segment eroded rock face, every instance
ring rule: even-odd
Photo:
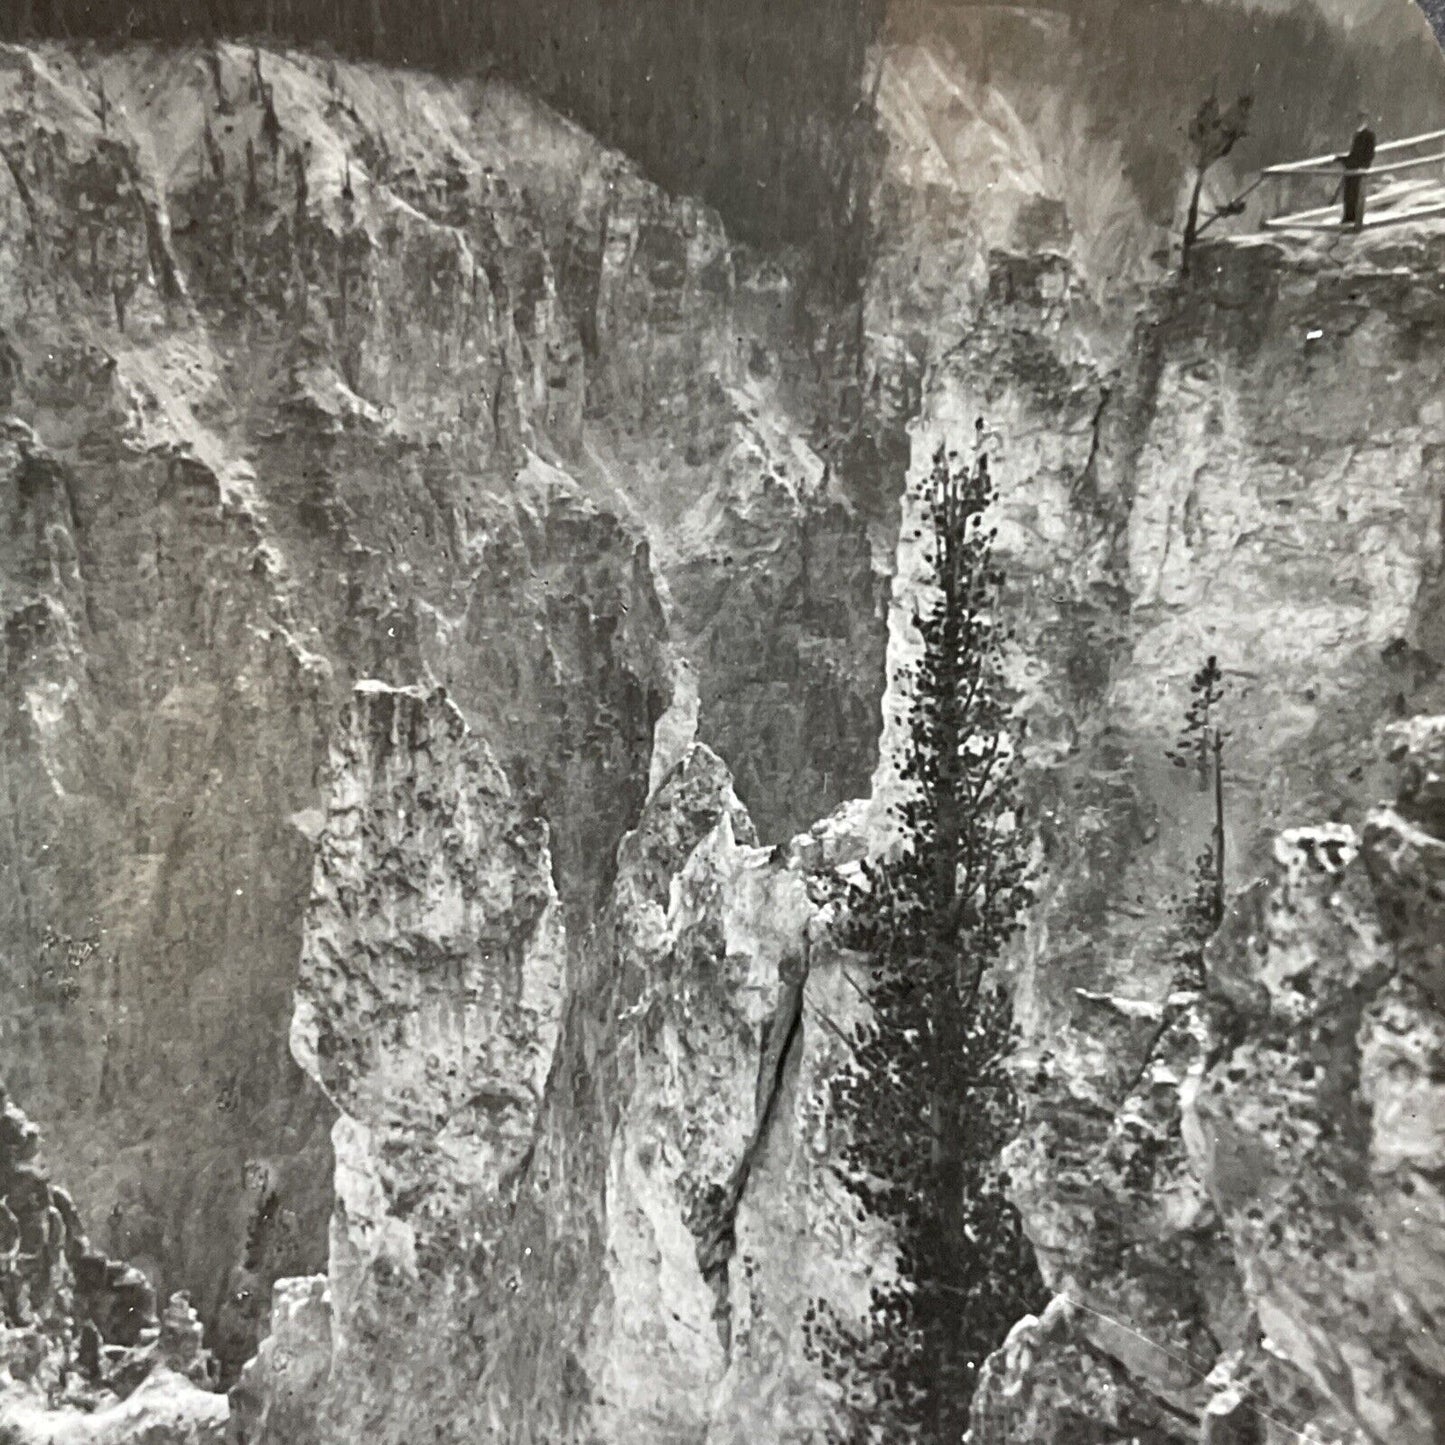
[[[1440,1076],[1445,1017],[1430,987],[1430,950],[1438,934],[1440,819],[1437,793],[1445,752],[1445,721],[1421,719],[1393,730],[1392,752],[1402,774],[1396,803],[1372,812],[1361,835],[1342,823],[1280,834],[1269,871],[1239,897],[1209,953],[1205,993],[1178,998],[1176,1032],[1193,1040],[1182,1056],[1155,1045],[1148,1068],[1172,1104],[1162,1133],[1129,1132],[1142,1113],[1132,1097],[1115,1118],[1127,1172],[1105,1190],[1122,1204],[1143,1181],[1128,1175],[1165,1157],[1164,1177],[1153,1176],[1157,1209],[1184,1189],[1206,1238],[1217,1231],[1206,1278],[1202,1258],[1173,1243],[1177,1291],[1203,1286],[1213,1342],[1233,1341],[1205,1375],[1205,1358],[1134,1328],[1149,1310],[1145,1247],[1169,1247],[1164,1220],[1130,1215],[1137,1233],[1116,1277],[1133,1277],[1140,1292],[1107,1316],[1065,1294],[1037,1321],[1024,1321],[990,1362],[974,1407],[974,1443],[1087,1438],[1233,1442],[1308,1438],[1349,1442],[1436,1441],[1445,1422],[1445,1363],[1438,1346],[1442,1302]],[[1218,1313],[1224,1297],[1234,1296],[1234,1319]]]
[[[332,1363],[339,1398],[318,1400],[337,1440],[379,1412],[401,1421],[400,1400],[454,1402],[457,1359],[515,1179],[531,1145],[561,1016],[566,968],[565,935],[544,824],[523,812],[489,751],[444,696],[362,682],[338,725],[302,959],[292,1048],[341,1113],[332,1135],[338,1164],[329,1266]],[[264,1416],[257,1439],[283,1439],[284,1408]],[[401,1346],[397,1323],[404,1317],[418,1322]]]
[[[546,865],[544,836],[520,814],[479,741],[444,698],[363,685],[332,754],[330,799],[309,918],[295,1047],[341,1109],[328,1297],[300,1283],[277,1291],[274,1334],[236,1393],[235,1438],[248,1442],[379,1440],[822,1439],[838,1401],[805,1331],[820,1298],[851,1318],[865,1309],[870,1271],[888,1265],[888,1239],[859,1221],[833,1172],[825,1087],[862,1005],[842,959],[812,944],[816,907],[802,870],[760,845],[721,762],[702,746],[686,745],[621,849],[613,895],[593,929],[568,949]]]
[[[661,195],[623,162],[517,93],[230,47],[172,53],[0,52],[0,384],[6,699],[0,778],[15,826],[0,834],[4,1049],[90,1207],[163,1285],[190,1281],[232,1367],[249,1352],[273,1276],[272,1334],[234,1396],[237,1439],[266,1442],[826,1439],[838,1403],[806,1332],[819,1300],[856,1320],[890,1249],[838,1190],[825,1100],[863,996],[819,926],[807,876],[881,846],[894,778],[885,757],[870,801],[789,848],[766,847],[868,785],[881,680],[880,559],[893,552],[905,423],[922,407],[913,463],[992,424],[1047,886],[1016,969],[1030,1125],[1012,1160],[1017,1194],[1061,1305],[1015,1334],[981,1393],[983,1439],[1251,1439],[1258,1405],[1325,1431],[1419,1429],[1433,1363],[1417,1339],[1404,1383],[1379,1375],[1405,1321],[1432,1311],[1431,1281],[1351,1335],[1251,1230],[1247,1202],[1184,1122],[1182,1082],[1214,1067],[1216,1008],[1176,978],[1163,922],[1200,840],[1205,804],[1164,766],[1193,669],[1217,652],[1232,687],[1229,841],[1234,883],[1272,864],[1258,841],[1292,821],[1351,817],[1380,790],[1375,737],[1383,720],[1439,703],[1439,239],[1420,232],[1335,254],[1251,242],[1206,249],[1190,286],[1164,287],[1144,317],[1097,302],[1102,277],[1141,270],[1174,174],[1157,154],[1146,186],[1111,143],[1078,168],[1051,141],[1091,135],[1088,110],[1012,115],[1020,74],[967,75],[971,27],[1045,26],[1049,65],[1078,78],[1071,37],[1104,21],[975,6],[946,45],[925,30],[886,55],[878,261],[851,324],[864,339],[840,382],[831,337],[791,329],[810,304],[785,266],[738,252],[705,206]],[[1378,824],[1379,914],[1419,991],[1439,997],[1432,896],[1432,773],[1422,770],[1418,805]],[[1412,994],[1381,1009],[1358,1085],[1383,1120],[1407,1117],[1434,1058]],[[906,663],[917,561],[905,520],[889,643]],[[1389,1125],[1389,1158],[1428,1157],[1434,1135]],[[670,640],[693,664],[672,714]],[[296,1069],[285,1044],[302,959]],[[903,715],[897,688],[885,704],[885,753]],[[1359,1400],[1378,1386],[1388,1415],[1366,1420]],[[1272,1016],[1252,984],[1241,1017]]]
[[[1093,1445],[1118,1445],[1147,1439],[1152,1445],[1196,1440],[1194,1428],[1140,1387],[1114,1357],[1093,1345],[1077,1325],[1077,1310],[1068,1300],[1057,1296],[1040,1318],[1029,1316],[1020,1322],[982,1370],[971,1414],[970,1442],[1035,1442],[1039,1445],[1065,1445],[1085,1439]]]
[[[1219,1210],[1262,1330],[1275,1348],[1371,1440],[1435,1441],[1445,1421],[1445,1359],[1439,1346],[1445,1275],[1440,1246],[1445,1199],[1439,1187],[1445,1022],[1429,956],[1439,937],[1440,879],[1437,856],[1445,853],[1435,793],[1445,753],[1445,722],[1415,723],[1396,734],[1404,772],[1396,805],[1374,811],[1360,836],[1345,826],[1287,831],[1276,845],[1274,867],[1237,905],[1212,956],[1209,1049],[1186,1090],[1186,1134],[1192,1160]]]
[[[1210,800],[1164,759],[1182,724],[1190,674],[1211,654],[1225,667],[1231,737],[1225,768],[1231,885],[1268,865],[1258,840],[1302,819],[1358,817],[1388,785],[1379,733],[1395,717],[1437,705],[1434,595],[1439,566],[1438,357],[1413,338],[1442,323],[1432,282],[1439,238],[1421,232],[1342,255],[1245,240],[1218,245],[1192,283],[1158,293],[1131,336],[1099,313],[1062,258],[996,259],[986,317],[936,374],[915,446],[915,470],[926,467],[938,439],[966,445],[980,416],[995,433],[1000,536],[1019,648],[1015,676],[1029,724],[1032,783],[1047,880],[1016,966],[1023,1042],[1019,1071],[1029,1121],[1012,1157],[1013,1185],[1049,1282],[1081,1307],[1073,1328],[1130,1372],[1137,1386],[1191,1423],[1217,1392],[1208,1377],[1248,1336],[1249,1304],[1211,1197],[1191,1167],[1181,1137],[1178,1087],[1201,1053],[1200,1019],[1173,952],[1172,912],[1208,835]],[[894,605],[906,613],[911,564],[906,522]],[[1403,366],[1390,386],[1361,386],[1363,378]],[[884,729],[898,728],[902,710],[890,700]]]
[[[329,1283],[324,1275],[279,1280],[273,1292],[269,1328],[254,1357],[248,1361],[230,1395],[226,1438],[229,1445],[268,1440],[284,1441],[291,1445],[313,1445],[319,1438],[322,1408],[330,1390],[334,1354],[333,1319]]]
[[[141,1271],[92,1247],[70,1194],[51,1183],[40,1153],[40,1132],[0,1087],[0,1438],[23,1445],[219,1445],[228,1413],[225,1398],[215,1391],[216,1363],[203,1345],[203,1330],[186,1295],[176,1293],[158,1317],[154,1290]]]
[[[340,718],[331,751],[326,819],[318,846],[292,1033],[293,1051],[355,1127],[395,1131],[418,1156],[405,1164],[408,1175],[384,1183],[388,1198],[441,1186],[442,1154],[451,1153],[479,1182],[504,1180],[517,1166],[529,1142],[559,1023],[565,970],[565,936],[544,823],[524,815],[496,761],[445,696],[362,681]],[[442,1136],[424,1143],[429,1126]]]

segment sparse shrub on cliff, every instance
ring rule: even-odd
[[[1212,93],[1202,103],[1191,120],[1188,131],[1195,174],[1181,244],[1183,272],[1188,275],[1193,247],[1204,228],[1222,216],[1240,214],[1242,203],[1235,201],[1227,202],[1201,227],[1199,216],[1201,200],[1208,172],[1218,162],[1228,156],[1241,139],[1247,136],[1253,101],[1251,95],[1242,95],[1229,107],[1221,108],[1216,94]]]
[[[847,1392],[854,1441],[959,1441],[965,1429],[978,1369],[1020,1316],[1040,1308],[1047,1297],[997,1160],[1018,1125],[1018,1107],[1006,1067],[1012,1032],[1011,1000],[994,967],[1029,897],[1028,845],[1018,797],[1018,730],[1004,673],[1005,631],[999,615],[1000,575],[986,518],[994,494],[981,426],[971,460],[940,447],[920,496],[936,598],[916,622],[925,646],[915,673],[902,775],[912,788],[897,812],[903,838],[894,856],[873,866],[846,899],[845,940],[873,957],[873,1023],[858,1043],[854,1067],[836,1083],[834,1101],[851,1141],[842,1173],[866,1208],[894,1223],[901,1252],[899,1283],[876,1289],[869,1329],[849,1332],[835,1317],[818,1322],[814,1333]]]
[[[1214,852],[1212,848],[1197,854],[1188,888],[1172,897],[1169,903],[1166,948],[1174,963],[1174,985],[1182,989],[1197,990],[1203,987],[1205,979],[1204,948],[1218,929]]]
[[[1191,696],[1180,735],[1166,756],[1175,767],[1194,771],[1200,793],[1213,792],[1214,815],[1211,848],[1197,858],[1195,886],[1189,904],[1198,914],[1197,927],[1204,928],[1206,937],[1217,929],[1223,917],[1225,893],[1225,825],[1224,746],[1228,735],[1221,718],[1224,690],[1223,675],[1216,657],[1211,655],[1191,679]]]

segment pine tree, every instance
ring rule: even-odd
[[[1191,697],[1179,738],[1166,755],[1177,768],[1195,770],[1200,793],[1214,789],[1214,819],[1211,850],[1199,857],[1197,872],[1209,880],[1206,921],[1211,934],[1223,920],[1225,896],[1225,829],[1224,744],[1228,736],[1220,720],[1224,696],[1223,675],[1215,656],[1210,656],[1191,680]],[[1195,888],[1200,908],[1204,908],[1204,888]]]
[[[850,1389],[856,1441],[956,1442],[962,1437],[979,1367],[1020,1316],[1042,1307],[1046,1295],[1017,1213],[1007,1199],[998,1156],[1017,1128],[1018,1107],[1006,1066],[1013,1032],[1011,1002],[994,969],[1029,897],[1028,847],[1019,800],[1019,734],[1004,673],[1006,635],[998,612],[1002,579],[986,519],[994,494],[980,421],[972,461],[940,447],[920,497],[936,596],[916,621],[925,646],[916,670],[901,775],[911,790],[897,811],[902,843],[893,857],[867,870],[865,882],[847,897],[846,941],[873,956],[873,1023],[861,1039],[854,1068],[839,1080],[835,1101],[851,1135],[845,1177],[868,1209],[894,1222],[901,1252],[900,1284],[876,1291],[870,1330],[831,1341]]]

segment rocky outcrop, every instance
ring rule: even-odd
[[[581,1386],[581,1408],[569,1427],[599,1441],[674,1437],[730,1445],[762,1437],[798,1442],[827,1437],[840,1397],[808,1335],[820,1301],[851,1320],[866,1311],[870,1278],[891,1268],[887,1232],[859,1217],[832,1166],[841,1145],[827,1090],[866,1008],[852,961],[831,946],[807,873],[793,857],[760,847],[718,758],[697,746],[668,773],[622,853],[615,905],[589,944],[582,996],[588,1001],[558,1056],[573,1080],[545,1118],[529,1197],[539,1205],[549,1198],[543,1182],[564,1177],[583,1185],[558,1220],[527,1210],[523,1259],[567,1258],[582,1237],[602,1245],[600,1271],[584,1273],[561,1318],[582,1325],[549,1349],[558,1375]],[[530,1297],[518,1292],[522,1340],[537,1340],[553,1267],[544,1264]],[[568,1420],[522,1415],[536,1437],[566,1431]]]
[[[1081,1371],[1101,1358],[1144,1400],[1166,1405],[1185,1440],[1226,1387],[1260,1389],[1238,1360],[1251,1351],[1251,1285],[1210,1189],[1185,1147],[1179,1088],[1211,1046],[1192,984],[1181,978],[1172,918],[1208,830],[1207,803],[1164,760],[1183,717],[1189,673],[1210,654],[1226,669],[1228,858],[1235,885],[1274,865],[1262,839],[1305,818],[1356,818],[1388,785],[1380,731],[1397,717],[1439,705],[1435,591],[1440,566],[1437,359],[1411,338],[1442,323],[1433,287],[1439,236],[1420,231],[1333,255],[1307,245],[1238,241],[1210,249],[1208,275],[1161,298],[1122,350],[1058,262],[997,265],[990,321],[940,373],[920,460],[937,436],[960,435],[981,415],[996,429],[1005,489],[1000,518],[1020,645],[1017,678],[1027,714],[1047,881],[1017,968],[1024,1043],[1019,1072],[1030,1120],[1012,1156],[1014,1187],[1049,1280],[1074,1310],[1046,1334],[1054,1357],[1077,1335]],[[1270,1358],[1257,1366],[1282,1419],[1325,1417],[1326,1407],[1293,1369]],[[1385,355],[1392,383],[1370,383]]]
[[[285,1441],[289,1445],[313,1445],[317,1441],[322,1407],[330,1389],[333,1358],[332,1312],[329,1285],[324,1275],[280,1280],[274,1289],[268,1331],[230,1393],[227,1445],[256,1441]]]
[[[1121,1364],[1107,1352],[1095,1346],[1078,1326],[1078,1309],[1067,1299],[1058,1295],[1040,1318],[1029,1316],[1019,1322],[982,1370],[971,1411],[970,1445],[1003,1445],[1026,1441],[1033,1445],[1069,1445],[1082,1439],[1120,1445],[1126,1441],[1173,1442],[1199,1439],[1193,1423],[1138,1386]]]
[[[39,1375],[48,1345],[58,1348],[61,1376],[70,1362],[70,1333],[88,1328],[89,1372],[98,1383],[104,1380],[103,1346],[110,1345],[121,1351],[155,1343],[159,1330],[153,1289],[138,1270],[92,1249],[71,1196],[50,1183],[40,1159],[40,1132],[0,1090],[0,1258],[3,1262],[3,1300],[6,1331],[28,1331]]]
[[[882,156],[871,210],[876,236],[864,294],[868,363],[896,376],[906,357],[920,375],[969,334],[989,284],[989,253],[1066,256],[1079,285],[1127,319],[1129,288],[1156,280],[1174,266],[1191,179],[1184,138],[1190,119],[1213,85],[1224,100],[1248,90],[1255,98],[1249,133],[1212,173],[1204,207],[1248,192],[1242,225],[1253,228],[1278,198],[1270,188],[1250,188],[1258,167],[1344,147],[1358,107],[1369,109],[1383,138],[1419,133],[1445,124],[1445,70],[1415,0],[1318,0],[1262,5],[1240,0],[1052,0],[1047,4],[1000,5],[894,0],[868,80],[875,82]]]
[[[331,1375],[337,1398],[322,1399],[324,1439],[345,1439],[360,1427],[416,1430],[396,1403],[412,1399],[425,1418],[458,1405],[456,1382],[498,1234],[532,1141],[565,1000],[566,938],[543,823],[522,810],[492,757],[446,697],[363,682],[337,728],[302,957],[292,1048],[340,1112],[333,1134],[338,1168],[329,1264]],[[274,1409],[253,1438],[283,1440]]]
[[[1343,821],[1379,794],[1381,724],[1439,704],[1439,237],[1422,231],[1330,250],[1249,240],[1204,249],[1192,281],[1145,288],[1178,170],[1147,110],[1197,82],[1174,25],[1263,27],[1294,67],[1353,53],[1334,26],[1204,4],[1150,12],[1113,52],[1119,6],[921,7],[880,58],[881,178],[869,224],[871,270],[820,301],[805,267],[738,248],[707,206],[658,192],[629,165],[515,90],[249,49],[0,51],[0,491],[3,666],[0,1044],[89,1212],[161,1288],[190,1284],[230,1374],[271,1329],[233,1395],[232,1433],[242,1441],[820,1440],[836,1427],[841,1394],[812,1327],[821,1313],[861,1321],[891,1245],[840,1189],[827,1091],[866,1007],[857,965],[830,945],[812,877],[884,844],[902,692],[890,690],[872,798],[789,844],[789,834],[870,787],[884,674],[880,577],[895,569],[890,667],[906,665],[919,559],[895,508],[915,411],[914,458],[992,426],[1044,884],[1015,972],[1029,1126],[1010,1160],[1015,1190],[1060,1303],[1014,1333],[980,1391],[980,1438],[1249,1439],[1260,1409],[1331,1432],[1418,1430],[1434,1364],[1417,1340],[1398,1379],[1385,1371],[1428,1286],[1346,1330],[1253,1226],[1229,1153],[1209,1143],[1203,1081],[1277,1004],[1178,977],[1169,905],[1201,841],[1201,802],[1164,764],[1194,668],[1218,654],[1230,686],[1229,844],[1233,884],[1275,865],[1261,840],[1302,819]],[[1428,1037],[1384,1012],[1359,1075],[1381,1117],[1406,1112]],[[1400,885],[1380,919],[1418,979],[1434,979],[1429,894]],[[1369,866],[1416,878],[1430,841],[1403,812]],[[1031,56],[1078,105],[1021,112]],[[1095,121],[1133,69],[1141,111],[1101,133]],[[1278,106],[1309,88],[1309,126],[1328,130],[1324,88],[1294,71]],[[1274,1129],[1268,1107],[1241,1100],[1239,1128]],[[1359,74],[1404,74],[1382,46]]]
[[[16,1445],[130,1445],[143,1440],[153,1445],[219,1445],[228,1411],[224,1398],[215,1392],[215,1362],[203,1346],[203,1331],[186,1295],[176,1293],[158,1318],[154,1291],[142,1272],[93,1248],[69,1193],[51,1183],[40,1157],[40,1132],[0,1089],[0,1437]]]
[[[272,1336],[235,1393],[234,1438],[246,1442],[447,1439],[817,1439],[837,1405],[820,1358],[807,1348],[807,1325],[822,1298],[851,1317],[865,1309],[870,1268],[888,1260],[888,1241],[858,1220],[832,1171],[826,1085],[862,1006],[843,959],[812,944],[815,905],[803,870],[757,838],[716,755],[685,741],[622,850],[610,901],[591,930],[568,947],[539,826],[521,813],[483,745],[444,697],[363,683],[337,737],[307,929],[295,1035],[296,1052],[336,1104],[337,1198],[327,1290],[300,1280],[277,1290]]]
[[[223,1395],[199,1392],[176,1375],[159,1373],[151,1376],[124,1400],[89,1412],[21,1405],[0,1419],[14,1445],[142,1445],[224,1445],[228,1405]]]
[[[1176,1000],[1176,1035],[1189,1044],[1150,1055],[1151,1089],[1136,1092],[1116,1116],[1106,1191],[1117,1201],[1149,1193],[1157,1214],[1150,1234],[1136,1228],[1116,1269],[1141,1291],[1114,1314],[1062,1294],[1040,1320],[1022,1321],[988,1367],[975,1404],[971,1439],[977,1443],[1076,1438],[1082,1428],[1105,1437],[1217,1442],[1321,1439],[1345,1442],[1436,1441],[1445,1422],[1445,1368],[1437,1345],[1442,1293],[1439,1098],[1442,1001],[1432,969],[1439,924],[1445,721],[1425,719],[1393,729],[1391,752],[1402,776],[1395,804],[1374,810],[1360,833],[1341,823],[1281,833],[1268,872],[1240,895],[1210,950],[1205,990]],[[1227,1346],[1212,1363],[1197,1344],[1135,1329],[1147,1305],[1146,1250],[1166,1244],[1173,1211],[1175,1289],[1200,1288],[1210,1344]],[[1178,1238],[1181,1205],[1211,1252],[1190,1256]]]
[[[1364,1440],[1434,1442],[1445,1423],[1445,1359],[1439,1344],[1445,1277],[1440,1245],[1445,1199],[1439,1186],[1445,1017],[1438,967],[1445,835],[1439,804],[1445,765],[1445,722],[1411,724],[1394,734],[1403,775],[1396,802],[1371,814],[1360,835],[1344,825],[1288,831],[1277,842],[1273,869],[1238,902],[1211,956],[1207,1050],[1185,1087],[1186,1129],[1192,1165],[1210,1191],[1240,1268],[1246,1295],[1269,1347],[1295,1367]]]

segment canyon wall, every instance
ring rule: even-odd
[[[72,1196],[52,1180],[44,1159],[40,1132],[21,1109],[0,1092],[0,1412],[0,1436],[10,1445],[119,1445],[126,1441],[165,1441],[180,1445],[222,1445],[230,1410],[216,1390],[215,1360],[203,1346],[203,1328],[186,1295],[178,1293],[158,1312],[154,1289],[142,1271],[95,1248]]]
[[[0,456],[5,632],[0,1024],[3,1070],[108,1250],[194,1296],[230,1380],[269,1330],[233,1395],[232,1435],[247,1442],[831,1439],[846,1413],[825,1321],[861,1323],[893,1247],[841,1186],[830,1089],[866,1011],[866,969],[829,939],[827,875],[885,844],[920,565],[902,492],[940,441],[991,428],[1044,885],[1013,974],[1027,1120],[1009,1169],[1056,1304],[1015,1331],[979,1393],[975,1440],[1094,1439],[1424,1441],[1439,1417],[1437,1259],[1411,1220],[1432,1217],[1439,1142],[1425,1127],[1437,1003],[1429,951],[1433,733],[1388,742],[1388,724],[1439,708],[1441,233],[1426,229],[1320,246],[1245,238],[1208,245],[1187,282],[1160,260],[1183,169],[1165,114],[1184,124],[1201,88],[1174,37],[1276,76],[1249,162],[1334,146],[1342,107],[1373,98],[1400,129],[1445,115],[1440,59],[1403,3],[1353,30],[1319,10],[1200,5],[1018,10],[897,4],[868,71],[866,268],[818,281],[847,252],[752,249],[733,240],[749,170],[703,202],[661,190],[631,163],[501,80],[457,82],[227,43],[184,51],[0,49]],[[1247,892],[1198,981],[1178,977],[1172,910],[1206,834],[1208,804],[1163,759],[1207,655],[1226,669],[1229,881]],[[1407,765],[1398,812],[1348,832],[1395,784],[1392,745]],[[1295,1149],[1309,1167],[1287,1180],[1268,1156]],[[1347,896],[1350,939],[1328,932]]]
[[[1017,1067],[1028,1117],[1008,1164],[1055,1302],[1042,1320],[1023,1322],[990,1368],[976,1408],[976,1440],[1122,1439],[1431,1440],[1439,1420],[1431,1115],[1434,731],[1394,734],[1395,719],[1441,707],[1434,619],[1441,562],[1438,387],[1439,235],[1427,231],[1359,244],[1346,258],[1320,245],[1242,240],[1212,246],[1194,280],[1160,288],[1126,342],[1061,258],[996,261],[986,317],[931,376],[915,456],[989,418],[1003,491],[999,511],[1045,883],[1013,971],[1024,1034]],[[480,1151],[413,1175],[413,1190],[376,1186],[381,1140],[346,1125],[341,1178],[369,1202],[336,1215],[331,1290],[356,1288],[350,1260],[360,1252],[392,1307],[341,1305],[337,1318],[361,1320],[362,1366],[332,1342],[321,1434],[539,1439],[828,1440],[842,1428],[842,1396],[817,1321],[866,1318],[866,1280],[891,1268],[888,1235],[858,1217],[835,1176],[841,1147],[827,1092],[864,1006],[863,974],[829,942],[822,876],[887,837],[877,813],[898,786],[885,756],[869,808],[844,810],[785,849],[762,849],[717,757],[688,744],[695,708],[682,696],[658,729],[651,801],[622,850],[611,902],[574,947],[558,1041],[529,1156],[512,1171],[455,1182]],[[1183,976],[1171,928],[1210,807],[1164,757],[1182,721],[1190,676],[1208,654],[1226,670],[1230,883],[1270,877],[1239,901],[1200,981]],[[895,585],[894,684],[885,702],[884,753],[896,738],[919,562],[906,524]],[[404,1045],[377,1062],[400,1099],[449,1097],[415,1082],[430,1059]],[[332,1017],[354,1039],[352,995],[303,978],[300,1018]],[[1401,803],[1365,828],[1366,878],[1348,822],[1391,791],[1403,761]],[[1355,914],[1330,913],[1347,872]],[[423,1262],[424,1241],[448,1241],[441,1261]],[[332,908],[322,872],[311,917]],[[266,1400],[265,1355],[247,1389]],[[455,1243],[463,1219],[481,1259]],[[349,768],[332,793],[350,810]],[[393,965],[366,965],[367,990]]]
[[[224,47],[209,52],[94,55],[9,49],[2,56],[5,170],[0,171],[8,722],[4,735],[5,1071],[112,1250],[195,1295],[229,1370],[250,1354],[274,1278],[321,1267],[330,1200],[329,1103],[292,1061],[287,1041],[330,737],[354,681],[444,685],[529,810],[546,819],[561,910],[584,928],[607,893],[615,850],[647,794],[653,727],[672,689],[670,626],[691,652],[704,732],[732,750],[775,837],[822,799],[857,792],[872,765],[882,633],[869,541],[781,401],[767,287],[738,267],[714,216],[693,201],[668,201],[618,158],[501,83],[476,88]],[[671,541],[659,557],[638,517],[668,524]],[[753,631],[717,633],[722,599]]]
[[[886,1231],[862,1218],[830,1166],[839,1146],[828,1117],[828,1087],[865,1005],[856,965],[816,936],[807,873],[762,845],[717,756],[682,732],[637,827],[623,844],[612,898],[590,928],[569,945],[547,891],[542,843],[484,764],[485,749],[444,699],[365,685],[335,755],[299,985],[295,1051],[341,1109],[327,1296],[296,1307],[296,1281],[278,1290],[274,1333],[235,1391],[237,1436],[244,1442],[575,1439],[820,1440],[836,1425],[839,1387],[828,1380],[809,1330],[822,1307],[854,1319],[867,1309],[869,1280],[891,1263]],[[296,1372],[314,1383],[303,1400],[290,1393]]]
[[[1255,1330],[1320,1385],[1325,1373],[1277,1328],[1253,1261],[1241,1253],[1218,1172],[1187,1149],[1180,1094],[1193,1069],[1223,1070],[1217,1053],[1264,1047],[1246,1010],[1215,1050],[1202,1023],[1221,1007],[1223,961],[1213,965],[1202,1001],[1181,969],[1175,922],[1196,853],[1208,843],[1212,801],[1164,757],[1181,728],[1192,673],[1211,655],[1225,671],[1227,849],[1232,886],[1269,869],[1274,832],[1312,820],[1347,824],[1392,790],[1383,730],[1396,719],[1440,707],[1437,600],[1441,563],[1439,352],[1422,338],[1439,332],[1439,234],[1386,236],[1348,252],[1298,242],[1226,241],[1208,249],[1201,277],[1159,290],[1133,335],[1107,362],[1092,304],[1059,262],[1003,263],[996,272],[990,322],[941,367],[924,435],[956,435],[978,415],[998,429],[1002,544],[1009,555],[1045,882],[1016,977],[1024,1040],[1017,1063],[1028,1118],[1010,1157],[1015,1191],[1048,1281],[1070,1308],[1018,1354],[1042,1353],[1073,1387],[1124,1393],[1105,1414],[1120,1431],[1134,1417],[1185,1440]],[[1362,1439],[1426,1438],[1418,1405],[1385,1422],[1368,1419],[1364,1394],[1332,1380],[1324,1393]],[[1325,1404],[1272,1380],[1258,1406],[1287,1432],[1329,1415]],[[1394,1346],[1363,1342],[1341,1320],[1332,1350],[1393,1361]],[[1344,1064],[1329,1105],[1346,1115],[1367,1105]],[[1234,1063],[1228,1075],[1242,1095],[1268,1082]],[[1307,1170],[1303,1193],[1330,1188]]]

